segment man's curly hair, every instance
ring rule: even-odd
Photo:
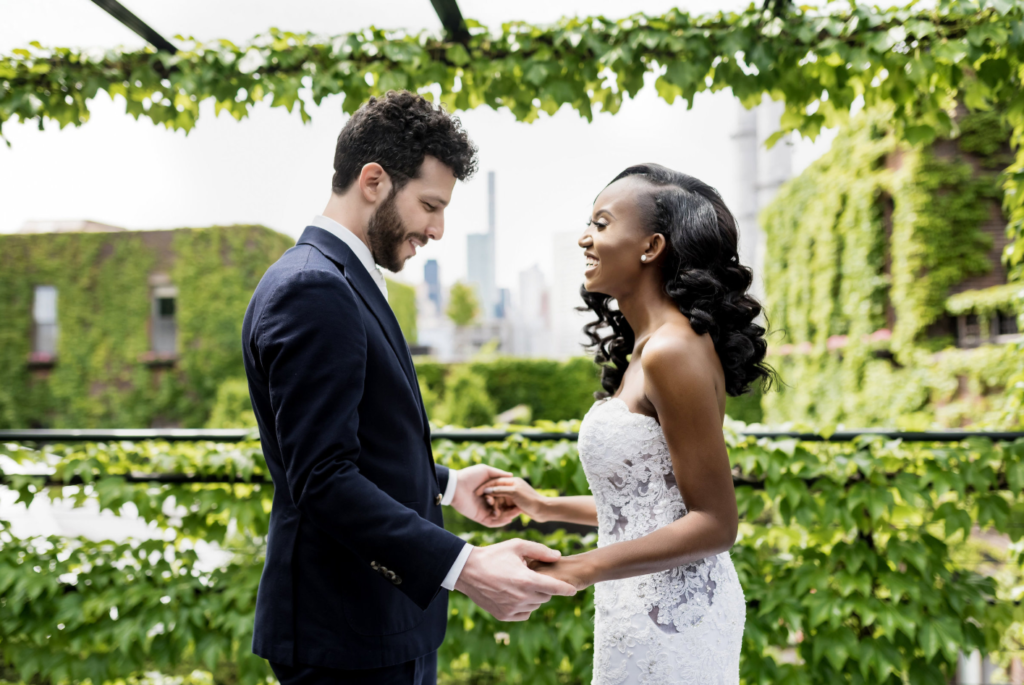
[[[477,148],[469,139],[458,118],[447,113],[442,107],[434,105],[420,95],[406,91],[389,91],[382,98],[373,97],[351,116],[338,137],[334,162],[333,191],[337,194],[344,193],[358,177],[364,164],[377,162],[390,176],[396,192],[418,175],[425,156],[431,155],[451,169],[457,180],[465,181],[477,171]]]

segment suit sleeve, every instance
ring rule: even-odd
[[[359,461],[362,457],[358,436],[359,420],[358,407],[363,394],[367,350],[366,333],[353,291],[342,275],[319,270],[298,272],[276,288],[268,300],[259,322],[257,341],[261,364],[268,378],[270,399],[290,497],[297,508],[317,526],[325,531],[369,566],[372,561],[393,570],[402,581],[396,587],[424,610],[430,603],[465,543],[461,539],[426,520],[388,495],[359,472]]]
[[[435,468],[439,486],[441,494],[446,492],[449,478],[449,468],[435,463]]]

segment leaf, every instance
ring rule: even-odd
[[[918,125],[907,126],[904,132],[904,136],[911,145],[923,145],[931,143],[935,139],[936,135],[935,129],[929,125],[922,124]]]
[[[445,56],[448,61],[457,66],[464,66],[469,63],[470,59],[469,55],[465,47],[461,44],[457,43],[449,47],[445,52]]]
[[[941,638],[939,631],[935,622],[926,620],[920,627],[918,633],[918,643],[929,661],[937,653],[941,646]]]

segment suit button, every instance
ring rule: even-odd
[[[373,570],[379,570],[380,567],[377,562],[371,560],[370,565]]]
[[[401,584],[402,580],[401,578],[396,575],[391,580],[392,583],[397,586]]]
[[[435,505],[441,505],[441,504],[443,497],[440,493],[436,495],[435,500]]]

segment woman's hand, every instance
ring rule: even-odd
[[[493,507],[505,510],[516,508],[531,518],[540,521],[548,520],[545,516],[548,498],[538,493],[527,483],[522,478],[510,476],[501,476],[489,480],[478,487],[475,494],[486,498]]]
[[[531,561],[527,564],[531,569],[541,574],[550,576],[574,586],[579,592],[594,584],[596,576],[586,553],[570,556],[565,556],[555,562],[550,563]]]

